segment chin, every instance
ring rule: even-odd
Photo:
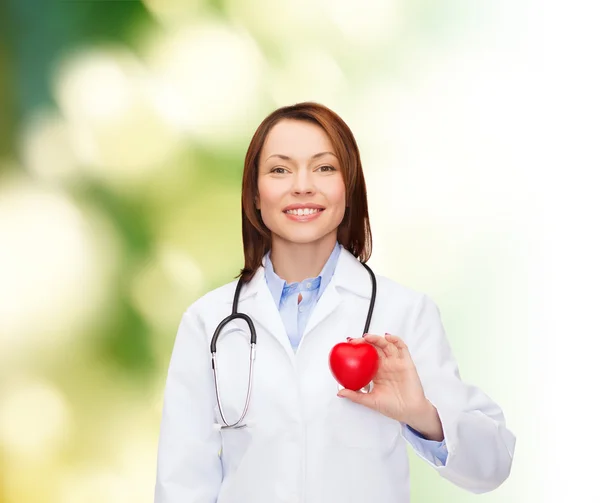
[[[331,235],[332,231],[318,232],[297,232],[292,233],[288,233],[284,232],[280,233],[275,232],[281,239],[290,243],[299,244],[308,244],[317,242],[322,240],[326,238]]]

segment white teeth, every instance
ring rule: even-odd
[[[286,213],[294,215],[301,216],[311,215],[319,212],[319,210],[318,209],[310,208],[301,208],[303,209],[299,209],[287,210]]]

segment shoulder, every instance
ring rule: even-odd
[[[370,298],[372,285],[368,275],[364,270],[362,266],[366,266],[375,276],[377,289],[377,298],[380,304],[388,308],[395,306],[403,311],[419,306],[422,303],[427,301],[427,296],[422,292],[412,288],[396,280],[378,273],[376,267],[372,268],[363,264],[355,257],[351,253],[344,249],[341,255],[335,274],[337,284],[365,298]]]
[[[376,274],[378,294],[381,298],[391,299],[394,304],[398,304],[409,307],[415,310],[420,308],[425,304],[435,304],[431,298],[425,293],[419,290],[410,287],[396,280],[380,274]]]
[[[424,292],[417,290],[385,276],[376,275],[378,282],[378,290],[377,299],[381,299],[379,304],[382,313],[401,323],[400,331],[406,334],[405,340],[411,348],[421,340],[425,340],[432,334],[438,334],[443,332],[442,317],[439,307],[432,297]]]

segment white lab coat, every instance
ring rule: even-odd
[[[356,258],[343,249],[334,275],[311,315],[297,352],[293,352],[280,316],[264,278],[262,267],[241,293],[239,311],[252,317],[258,334],[251,403],[246,418],[249,428],[219,431],[214,425],[221,421],[216,407],[209,344],[217,324],[231,312],[236,281],[205,294],[185,311],[176,338],[167,378],[159,443],[155,503],[409,503],[409,471],[406,426],[375,411],[336,396],[338,387],[328,368],[328,353],[336,343],[362,335],[371,292],[370,276]],[[502,410],[480,390],[461,381],[442,325],[438,308],[431,299],[378,274],[377,297],[369,333],[383,335],[386,331],[404,339],[412,355],[426,395],[439,412],[448,451],[446,466],[415,447],[417,453],[445,479],[471,492],[482,493],[498,487],[510,473],[516,437],[506,428]],[[218,341],[217,360],[221,395],[227,421],[236,421],[242,412],[246,394],[249,363],[249,331],[243,320],[236,320],[225,327]]]

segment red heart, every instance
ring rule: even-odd
[[[364,387],[372,380],[378,369],[378,354],[375,348],[369,343],[350,344],[350,343],[343,342],[335,345],[332,349],[329,356],[329,365],[332,373],[337,382],[346,388],[356,391]]]

